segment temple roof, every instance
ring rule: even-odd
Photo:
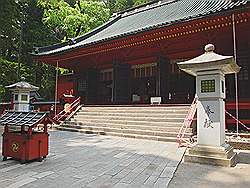
[[[38,56],[51,55],[67,51],[78,48],[81,48],[99,43],[128,36],[158,28],[165,27],[179,23],[214,15],[232,10],[238,8],[242,7],[250,2],[250,0],[165,0],[156,2],[118,13],[113,16],[108,22],[104,24],[90,32],[82,36],[73,39],[68,42],[62,43],[40,48],[36,47],[32,54]]]

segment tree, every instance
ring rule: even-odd
[[[107,6],[111,11],[112,13],[117,12],[123,11],[127,9],[141,5],[149,2],[151,0],[107,0],[105,1]]]
[[[70,38],[73,38],[83,34],[99,26],[108,20],[110,16],[110,11],[106,8],[104,3],[99,1],[91,1],[81,0],[77,1],[73,7],[63,0],[51,0],[47,1],[39,0],[38,4],[44,11],[43,18],[43,22],[55,35],[59,40],[64,41]]]
[[[1,0],[0,13],[0,82],[0,103],[2,98],[9,98],[9,93],[6,93],[5,86],[13,83],[19,81],[18,76],[18,72],[20,72],[20,77],[24,77],[29,82],[42,88],[41,91],[45,89],[48,91],[53,91],[54,83],[49,80],[42,79],[45,77],[47,79],[47,74],[54,75],[54,68],[46,68],[49,66],[38,64],[33,62],[29,54],[32,50],[33,46],[42,46],[52,44],[56,42],[56,41],[50,31],[46,26],[44,26],[41,20],[42,18],[42,11],[37,7],[36,0]],[[47,90],[46,87],[50,87]]]

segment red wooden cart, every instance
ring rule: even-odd
[[[38,160],[40,161],[48,155],[48,139],[49,135],[47,131],[47,125],[50,120],[46,112],[22,112],[8,111],[0,117],[0,125],[4,125],[4,131],[2,135],[3,136],[2,149],[3,160],[7,160],[8,157],[11,157],[23,163],[33,160]]]

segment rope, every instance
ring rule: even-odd
[[[248,127],[239,120],[236,118],[231,114],[227,111],[225,109],[225,113],[229,115],[231,117],[239,124],[239,123],[245,128],[248,130],[250,130],[250,128]],[[237,137],[238,135],[240,133],[237,133]]]

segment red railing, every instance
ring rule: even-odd
[[[80,97],[78,98],[70,104],[59,113],[55,116],[54,117],[53,119],[58,122],[65,120],[65,119],[73,113],[75,112],[75,111],[80,105],[81,98]]]
[[[195,116],[197,108],[197,97],[196,95],[192,103],[186,116],[182,126],[177,135],[177,141],[178,147],[184,146],[189,147],[191,147],[193,145],[190,141],[189,139],[185,138],[185,135],[188,128],[190,128]]]

